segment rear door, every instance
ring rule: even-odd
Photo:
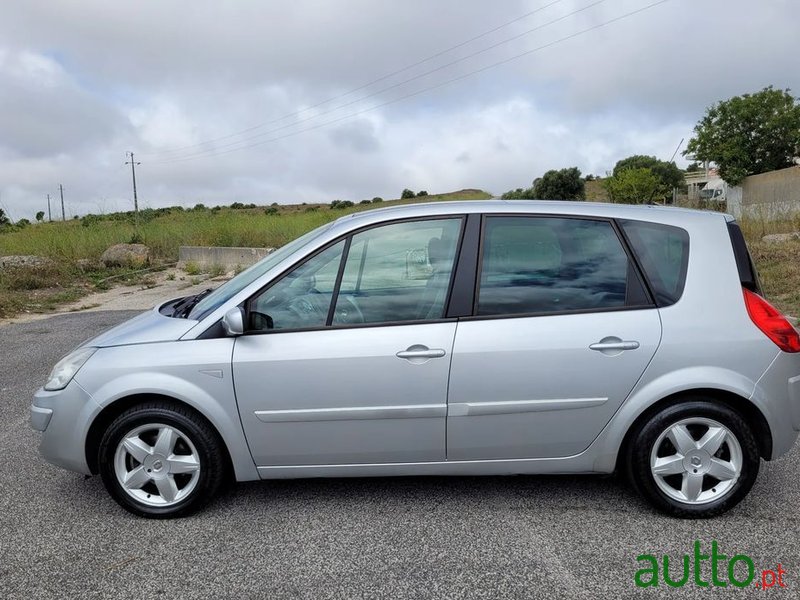
[[[447,460],[509,459],[570,456],[587,448],[630,392],[655,353],[662,331],[657,311],[614,224],[610,220],[544,216],[488,216],[484,219],[473,316],[460,320],[453,352],[448,400],[447,439]]]

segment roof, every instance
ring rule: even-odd
[[[439,215],[474,213],[494,213],[498,214],[517,213],[598,217],[652,221],[676,225],[733,219],[728,215],[718,212],[657,205],[635,205],[572,201],[520,200],[507,200],[495,199],[420,203],[385,207],[351,214],[338,219],[335,224],[348,227],[367,225],[374,222],[389,220]]]

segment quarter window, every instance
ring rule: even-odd
[[[478,315],[543,314],[571,311],[603,310],[648,305],[645,291],[611,223],[597,220],[545,217],[488,217],[485,224],[477,307]]]

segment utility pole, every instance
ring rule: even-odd
[[[63,185],[59,184],[61,203],[62,217],[62,221],[66,221],[65,214],[64,202],[63,191]]]
[[[48,221],[51,222],[52,222],[51,210],[50,195],[51,194],[47,194],[48,217]]]
[[[138,223],[139,219],[138,214],[138,201],[136,183],[135,170],[135,166],[141,164],[140,162],[134,162],[134,152],[127,152],[130,157],[130,161],[126,161],[125,164],[130,164],[132,169],[133,194],[134,196],[135,224],[135,232],[139,233],[138,232]]]

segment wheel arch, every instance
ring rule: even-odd
[[[655,402],[649,406],[637,416],[628,428],[619,449],[616,462],[617,472],[624,468],[624,462],[628,455],[629,445],[636,432],[654,415],[667,407],[679,404],[692,397],[703,397],[723,405],[738,413],[752,429],[759,447],[759,455],[766,460],[771,460],[773,443],[771,430],[765,416],[759,408],[747,398],[733,392],[716,388],[694,388],[673,393]]]
[[[119,398],[103,408],[93,420],[87,433],[85,444],[85,455],[87,464],[92,474],[98,474],[99,470],[98,459],[98,450],[104,433],[113,421],[126,410],[141,404],[155,401],[173,405],[191,411],[205,422],[215,432],[219,439],[229,477],[234,477],[235,468],[230,451],[224,437],[217,426],[205,415],[195,407],[188,403],[168,395],[148,393],[139,393]]]

